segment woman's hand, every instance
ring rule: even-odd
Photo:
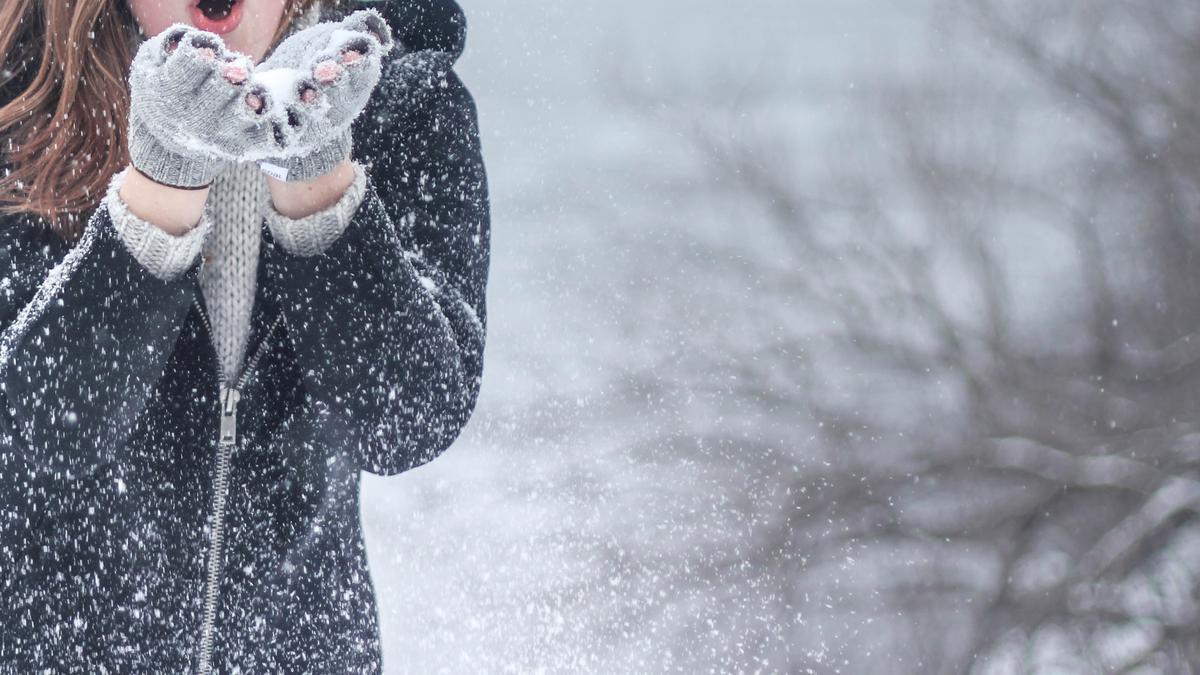
[[[178,23],[143,43],[135,57],[130,75],[131,106],[129,125],[129,147],[133,168],[127,171],[120,186],[120,197],[133,214],[172,235],[181,235],[199,223],[208,193],[207,187],[218,173],[252,144],[266,136],[266,126],[246,107],[244,89],[252,65],[246,57],[227,51],[219,37]]]
[[[193,188],[208,186],[229,162],[241,159],[249,148],[262,145],[270,132],[259,112],[247,105],[245,88],[252,68],[247,57],[228,51],[218,36],[179,23],[143,43],[133,61],[130,73],[129,147],[132,163],[141,174],[158,183],[177,188]]]
[[[247,84],[247,102],[268,124],[272,135],[265,144],[251,150],[246,159],[259,160],[267,175],[284,182],[309,182],[327,174],[349,157],[351,146],[351,123],[362,112],[380,78],[383,57],[393,46],[391,31],[381,16],[372,9],[353,13],[341,21],[320,24],[294,34],[280,44],[269,58],[255,68]]]

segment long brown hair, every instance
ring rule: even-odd
[[[126,130],[129,99],[126,78],[132,60],[136,23],[124,0],[0,0],[0,91],[20,81],[22,89],[14,96],[0,95],[0,168],[0,214],[30,214],[42,217],[65,241],[74,242],[82,233],[88,214],[97,207],[113,174],[128,165]],[[275,42],[285,33],[292,20],[316,0],[288,0]]]

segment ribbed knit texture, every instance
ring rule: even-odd
[[[200,272],[199,281],[214,332],[213,338],[225,377],[231,382],[237,374],[248,337],[257,279],[256,273],[261,239],[262,216],[268,208],[270,197],[265,178],[255,164],[238,163],[215,179],[206,206],[215,225],[205,241],[203,253],[205,260]]]
[[[231,381],[239,374],[249,334],[250,322],[257,285],[257,270],[264,218],[280,248],[292,255],[316,255],[327,249],[345,229],[363,199],[366,180],[365,169],[354,163],[355,179],[344,195],[332,207],[301,219],[290,219],[276,212],[272,206],[266,179],[254,163],[238,163],[217,178],[210,192],[200,224],[184,235],[172,236],[132,214],[117,193],[118,179],[114,178],[105,199],[115,227],[133,256],[156,277],[169,280],[186,271],[202,251],[205,259],[198,276],[213,331],[213,341],[225,377]]]
[[[266,210],[266,219],[274,240],[288,253],[299,256],[310,256],[322,253],[342,234],[364,196],[366,184],[366,173],[355,163],[355,178],[338,202],[329,208],[300,219],[287,218],[271,208]]]
[[[130,211],[117,194],[127,169],[117,173],[110,182],[105,199],[114,226],[131,252],[154,276],[166,280],[175,278],[192,266],[201,250],[205,236],[211,227],[211,220],[206,210],[198,225],[182,235],[172,235],[139,218]]]

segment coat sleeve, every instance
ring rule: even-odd
[[[486,328],[485,299],[490,241],[487,189],[474,102],[455,74],[447,69],[438,73],[419,109],[400,109],[409,102],[385,93],[355,122],[355,155],[368,167],[365,194],[342,234],[318,255],[297,255],[274,245],[267,262],[303,377],[311,414],[332,447],[349,448],[350,459],[359,469],[382,475],[398,474],[434,459],[455,440],[473,412],[480,388]]]
[[[199,262],[171,282],[158,279],[133,257],[115,230],[106,206],[102,205],[93,213],[79,241],[71,248],[38,219],[25,216],[0,218],[0,372],[0,443],[31,467],[77,477],[118,459],[159,380],[195,294]]]

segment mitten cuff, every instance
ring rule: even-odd
[[[104,200],[114,227],[129,251],[154,276],[165,281],[170,281],[179,277],[193,265],[202,248],[204,238],[211,226],[207,211],[202,216],[199,223],[192,229],[181,235],[172,235],[133,214],[120,197],[118,191],[127,169],[116,174],[110,182]]]
[[[332,245],[344,231],[364,198],[366,186],[366,171],[359,164],[354,163],[355,178],[343,195],[335,204],[324,210],[299,219],[292,219],[280,214],[272,207],[267,210],[266,220],[274,241],[290,254],[305,257],[321,254]]]
[[[287,169],[286,177],[280,178],[289,182],[308,181],[329,173],[338,164],[349,157],[352,145],[352,135],[349,128],[331,142],[306,156],[283,159],[272,159],[265,162]]]
[[[135,115],[130,115],[129,150],[132,164],[141,172],[154,181],[170,186],[182,188],[202,187],[211,184],[226,162],[215,157],[199,155],[187,156],[172,152],[165,148],[154,135]]]

